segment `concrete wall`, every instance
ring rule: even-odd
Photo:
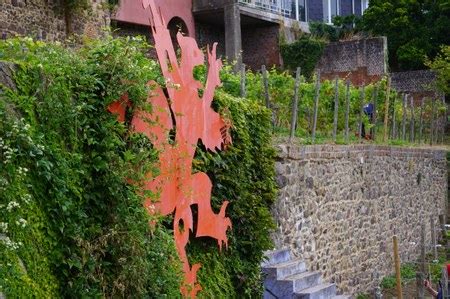
[[[323,79],[333,79],[336,75],[344,79],[349,78],[353,84],[357,85],[366,84],[380,80],[382,76],[386,74],[387,70],[387,41],[385,37],[375,37],[377,38],[361,39],[329,43],[326,47],[322,56],[316,68],[320,70]]]
[[[273,236],[277,248],[290,247],[295,255],[304,259],[309,270],[319,270],[326,280],[335,282],[342,293],[355,295],[361,292],[371,292],[377,285],[381,277],[393,272],[392,243],[392,235],[397,234],[400,240],[399,247],[402,262],[416,261],[419,255],[420,229],[422,216],[426,224],[426,244],[431,245],[430,220],[431,215],[438,226],[438,215],[446,213],[447,189],[447,175],[445,151],[365,145],[341,146],[307,146],[303,147],[280,145],[279,150],[279,160],[276,164],[277,178],[280,189],[278,200],[273,210],[278,229]]]
[[[46,40],[64,40],[66,37],[66,26],[63,13],[61,11],[61,3],[56,0],[0,0],[0,34],[4,37],[9,37],[15,35],[27,35]],[[109,13],[103,9],[106,0],[89,1],[89,9],[84,13],[73,19],[73,28],[75,33],[89,36],[90,37],[95,37],[100,35],[102,26],[109,25]]]

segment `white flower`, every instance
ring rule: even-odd
[[[7,233],[8,231],[8,223],[2,222],[0,222],[0,231],[4,232],[2,233]]]
[[[27,204],[29,204],[32,198],[30,194],[25,194],[23,197],[23,201]]]
[[[27,224],[27,221],[25,219],[21,218],[17,221],[16,220],[16,225],[21,226],[19,227],[25,228]]]
[[[6,206],[7,211],[11,211],[13,209],[17,207],[18,209],[20,206],[20,204],[19,203],[15,201],[12,201],[8,203],[7,208]]]
[[[0,240],[8,249],[15,250],[19,248],[22,244],[21,242],[17,243],[13,241],[7,236],[0,238]]]

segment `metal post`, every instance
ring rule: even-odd
[[[294,89],[294,98],[292,110],[291,121],[290,136],[289,141],[291,142],[293,137],[295,136],[296,127],[297,127],[298,107],[299,91],[301,76],[301,70],[299,66],[296,71],[296,75]]]
[[[389,102],[391,83],[391,79],[392,78],[388,77],[387,86],[386,97],[385,102],[385,106],[384,125],[384,131],[383,142],[387,142],[388,136],[388,128],[389,110]],[[394,115],[395,113],[395,106],[394,108]]]
[[[243,98],[247,97],[246,96],[246,73],[245,66],[243,63],[241,67],[240,78],[240,96]]]
[[[333,133],[333,141],[336,142],[337,129],[338,123],[338,115],[339,97],[339,89],[338,82],[339,84],[338,77],[336,77],[335,80],[335,89],[334,114]]]
[[[394,258],[395,266],[396,278],[396,282],[397,298],[399,299],[403,299],[402,288],[401,281],[400,262],[398,247],[398,243],[397,236],[393,236],[393,244]]]
[[[295,8],[296,20],[299,21],[299,5],[298,0],[295,0]]]
[[[345,122],[345,140],[347,144],[349,141],[349,117],[350,99],[350,82],[348,79],[346,82],[346,103]]]
[[[318,108],[320,93],[320,71],[317,71],[316,83],[315,88],[314,110],[313,122],[312,135],[312,143],[316,142],[315,141],[316,134],[317,120],[318,112]]]

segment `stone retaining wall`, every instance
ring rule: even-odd
[[[0,0],[0,34],[1,38],[5,38],[17,35],[30,36],[38,39],[54,41],[62,41],[66,39],[66,24],[61,1],[57,0]],[[102,35],[102,26],[109,26],[109,11],[105,7],[108,1],[104,0],[88,0],[88,8],[82,13],[74,13],[72,26],[75,33],[93,38]]]
[[[379,282],[382,276],[392,273],[393,266],[392,249],[392,235],[397,234],[400,240],[400,253],[402,262],[415,261],[419,257],[420,226],[423,220],[426,224],[426,241],[429,246],[431,241],[430,222],[431,215],[439,228],[439,216],[446,213],[447,187],[447,175],[445,151],[426,149],[398,148],[393,147],[365,145],[341,146],[296,146],[280,145],[276,166],[278,183],[280,187],[279,198],[273,210],[278,229],[273,236],[277,248],[290,247],[295,255],[304,259],[309,270],[319,270],[326,280],[335,282],[342,292],[355,295],[361,292],[372,292]]]

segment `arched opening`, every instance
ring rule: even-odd
[[[179,47],[176,37],[177,33],[180,32],[185,36],[189,36],[189,32],[186,24],[181,18],[177,17],[173,17],[169,22],[167,27],[169,30],[173,45],[174,45],[175,49],[178,49]]]

